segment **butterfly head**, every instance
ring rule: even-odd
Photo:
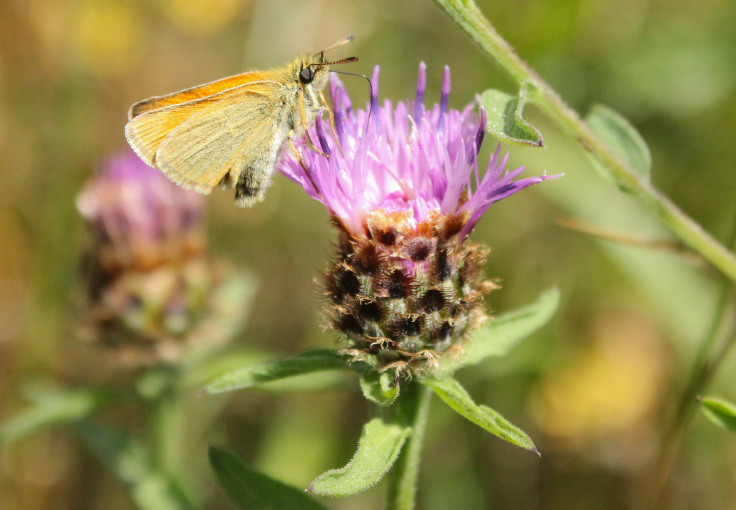
[[[302,88],[310,84],[314,89],[319,90],[325,87],[327,83],[330,66],[339,64],[355,62],[359,59],[356,57],[350,57],[333,61],[328,61],[325,57],[325,52],[353,41],[353,36],[347,36],[334,44],[315,54],[304,56],[297,60],[297,65],[294,67],[297,74],[296,78]]]

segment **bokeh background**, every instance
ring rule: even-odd
[[[19,388],[30,379],[86,380],[68,346],[75,343],[73,302],[80,259],[89,239],[73,202],[83,185],[108,157],[127,146],[122,132],[130,103],[250,69],[282,65],[300,52],[318,50],[352,32],[357,40],[333,56],[359,55],[361,61],[343,69],[366,74],[381,65],[380,96],[396,100],[413,97],[419,61],[428,63],[428,102],[438,97],[443,65],[452,68],[451,107],[461,107],[490,86],[515,93],[515,86],[430,0],[3,0],[0,4],[0,412],[1,420],[24,408]],[[488,297],[488,308],[499,314],[533,300],[542,290],[555,285],[562,291],[562,304],[553,322],[508,355],[458,374],[475,399],[494,407],[534,438],[542,459],[491,437],[438,404],[433,407],[420,481],[419,509],[639,509],[650,494],[663,434],[714,315],[720,282],[717,274],[695,261],[672,254],[598,240],[558,225],[563,217],[638,239],[669,240],[670,236],[649,213],[595,173],[581,150],[530,108],[528,114],[544,134],[547,149],[511,149],[511,165],[526,165],[528,175],[565,172],[566,178],[541,185],[492,207],[472,236],[492,247],[487,273],[504,285]],[[606,103],[629,118],[650,144],[656,185],[718,239],[727,239],[736,214],[736,3],[728,0],[578,0],[477,1],[506,40],[581,114],[596,102]],[[282,176],[277,176],[264,204],[245,211],[232,206],[232,192],[215,192],[207,199],[210,251],[257,276],[259,286],[248,324],[232,348],[278,356],[333,344],[335,338],[321,330],[314,278],[328,257],[333,237],[324,209]],[[279,393],[244,391],[234,395],[205,437],[190,445],[186,463],[200,466],[198,483],[212,494],[208,508],[229,508],[206,465],[207,444],[227,446],[270,475],[303,488],[323,470],[347,463],[371,407],[361,398],[356,379],[347,377],[341,389]],[[67,430],[57,429],[28,438],[0,452],[0,509],[133,509],[127,494]],[[670,509],[736,509],[736,438],[697,415],[686,428],[670,482]],[[335,509],[380,509],[385,488],[383,483],[365,494],[325,503]],[[735,362],[730,356],[708,392],[736,400]],[[359,105],[369,96],[363,79],[342,79]],[[192,398],[192,421],[219,397]]]

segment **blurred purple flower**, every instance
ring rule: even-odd
[[[203,251],[205,243],[203,229],[204,199],[195,192],[180,189],[159,172],[145,164],[129,149],[111,158],[96,177],[89,182],[77,198],[77,207],[81,215],[93,228],[94,233],[101,245],[103,264],[122,267],[153,267],[166,261],[177,260]]]
[[[77,208],[89,225],[96,243],[86,256],[86,323],[80,333],[91,341],[114,349],[115,355],[108,358],[116,364],[135,365],[177,361],[183,353],[206,352],[227,342],[244,320],[250,285],[242,276],[219,263],[211,261],[207,253],[204,226],[204,197],[193,191],[187,191],[170,182],[164,175],[142,162],[131,150],[112,157],[77,196]]]

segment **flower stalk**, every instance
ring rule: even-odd
[[[388,499],[387,510],[413,510],[416,505],[416,494],[421,454],[429,413],[432,391],[429,387],[418,384],[413,384],[404,391],[402,397],[397,403],[397,418],[400,423],[412,427],[412,433],[404,446],[402,454],[392,472],[393,477]]]

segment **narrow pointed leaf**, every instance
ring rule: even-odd
[[[11,442],[29,434],[35,433],[45,428],[73,423],[86,417],[100,407],[114,400],[115,396],[112,392],[95,389],[74,390],[70,391],[49,388],[44,395],[38,395],[39,398],[35,398],[34,406],[18,414],[0,426],[0,444]]]
[[[411,432],[411,427],[402,428],[400,425],[384,423],[381,419],[375,418],[364,425],[356,454],[345,467],[327,471],[313,481],[308,489],[319,494],[334,496],[347,496],[361,492],[375,485],[391,467],[396,460],[404,443]]]
[[[538,147],[544,147],[541,133],[523,118],[523,109],[531,89],[531,84],[523,83],[518,96],[514,96],[494,89],[487,90],[481,95],[480,104],[485,108],[487,117],[487,131],[501,141]]]
[[[611,148],[614,152],[631,166],[635,171],[648,178],[651,173],[652,160],[650,151],[645,141],[633,125],[623,116],[614,110],[601,104],[597,104],[592,107],[585,119],[591,130]],[[607,175],[609,174],[595,161],[596,166]]]
[[[104,427],[89,420],[85,420],[74,427],[84,441],[88,444],[98,457],[128,489],[132,499],[140,510],[194,510],[198,506],[190,500],[180,485],[159,469],[152,460],[148,452],[141,443],[130,438],[116,430]]]
[[[476,405],[463,387],[454,379],[449,377],[442,379],[425,379],[420,382],[431,388],[450,407],[464,417],[492,434],[511,443],[536,453],[538,452],[531,439],[521,430],[509,422],[493,409],[483,405]]]
[[[473,334],[465,347],[465,354],[457,364],[460,366],[476,364],[488,357],[504,355],[522,340],[546,324],[554,314],[559,304],[559,289],[553,288],[542,293],[537,301],[528,306],[502,315],[492,320],[482,329]]]
[[[368,371],[363,376],[360,382],[361,390],[366,398],[380,405],[385,406],[391,405],[395,401],[399,394],[399,385],[394,383],[394,378],[390,372],[379,373],[376,371]]]
[[[712,397],[706,397],[701,400],[701,404],[703,412],[708,419],[719,426],[732,431],[736,431],[736,404],[720,398]]]
[[[303,510],[327,510],[323,506],[298,489],[273,479],[246,466],[244,462],[235,454],[225,450],[210,446],[209,453],[210,464],[219,482],[232,502],[240,509],[245,510],[257,509],[262,510],[280,510],[284,509]]]
[[[252,387],[256,385],[289,377],[318,371],[342,369],[348,368],[348,362],[338,351],[329,349],[319,349],[305,352],[286,359],[268,362],[239,369],[228,373],[220,377],[205,387],[203,391],[212,394]]]

